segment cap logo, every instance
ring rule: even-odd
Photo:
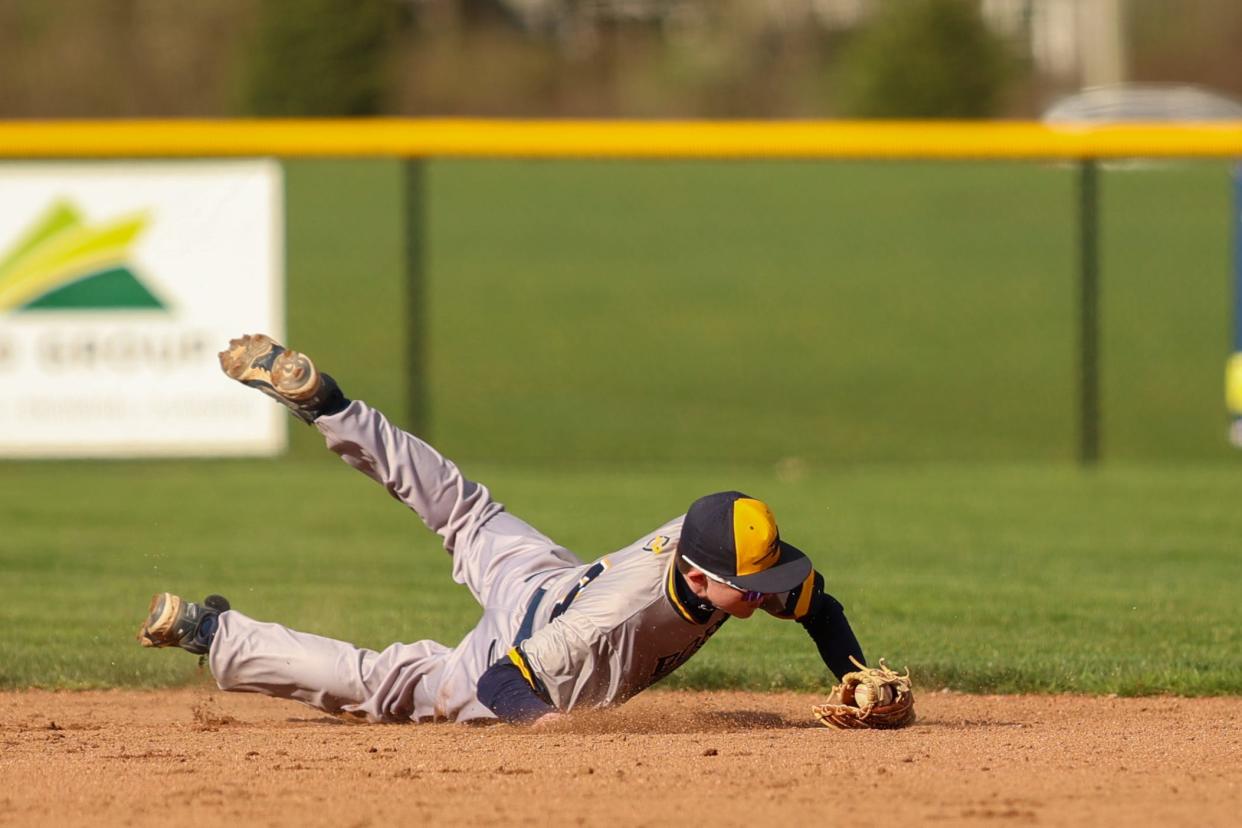
[[[777,564],[780,560],[779,533],[775,520],[768,506],[761,501],[749,498],[740,498],[733,502],[733,525],[737,564],[736,571],[739,576],[761,572]]]

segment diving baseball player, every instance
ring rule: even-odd
[[[397,428],[364,402],[348,400],[331,377],[318,371],[310,358],[256,334],[232,340],[219,359],[228,376],[272,396],[324,435],[328,447],[419,515],[452,556],[452,578],[468,588],[484,609],[477,626],[454,648],[430,640],[393,644],[381,652],[251,619],[214,594],[199,604],[168,593],[156,594],[138,638],[145,647],[177,646],[205,657],[220,688],[295,699],[331,713],[354,713],[373,721],[467,721],[496,718],[513,723],[543,722],[575,709],[620,704],[681,666],[730,618],[747,618],[758,609],[803,625],[827,666],[839,679],[864,657],[839,603],[823,589],[823,580],[803,553],[782,539],[768,505],[736,491],[700,497],[688,510],[625,547],[587,564],[512,514],[430,445]]]

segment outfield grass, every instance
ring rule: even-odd
[[[1242,473],[1228,466],[1108,468],[1095,473],[1053,466],[860,466],[769,469],[694,467],[626,471],[466,465],[514,510],[585,557],[596,557],[647,532],[701,493],[737,485],[774,503],[785,535],[808,551],[847,610],[869,655],[912,667],[922,686],[979,691],[1060,691],[1205,694],[1242,693],[1241,512],[1236,508]],[[0,687],[164,686],[203,679],[195,659],[182,653],[144,651],[132,639],[152,591],[170,589],[193,595],[219,590],[250,615],[372,646],[427,637],[452,643],[470,627],[478,613],[465,589],[450,584],[448,558],[418,520],[360,475],[327,458],[265,462],[7,464],[8,494],[0,506],[5,566],[0,571]],[[822,688],[827,678],[810,641],[796,624],[761,618],[729,625],[669,683],[690,687]]]
[[[1075,180],[1072,166],[1026,164],[434,162],[427,169],[425,319],[432,441],[488,481],[515,511],[589,558],[636,538],[708,491],[740,486],[774,503],[788,537],[809,550],[848,609],[870,654],[912,665],[924,683],[976,690],[1240,693],[1241,464],[1225,440],[1222,369],[1229,342],[1229,177],[1223,162],[1110,169],[1103,174],[1103,468],[1088,474],[1075,469]],[[131,639],[151,591],[224,592],[248,613],[373,646],[428,636],[452,643],[476,616],[465,589],[446,589],[449,563],[417,521],[324,453],[312,430],[297,428],[289,458],[273,462],[0,463],[0,686],[164,685],[194,680],[193,659],[140,650]],[[305,161],[288,164],[289,342],[313,354],[351,392],[403,420],[406,390],[402,204],[398,161]],[[822,687],[824,672],[800,627],[764,619],[728,625],[672,684]]]
[[[1028,163],[723,163],[438,161],[428,165],[425,309],[432,435],[452,455],[502,463],[605,466],[617,463],[769,463],[788,457],[811,462],[1065,462],[1076,454],[1077,227],[1074,167]],[[1202,461],[1228,458],[1222,372],[1231,336],[1230,167],[1222,162],[1105,169],[1102,175],[1102,452],[1108,461]],[[347,378],[351,389],[399,417],[403,416],[405,295],[401,283],[401,197],[397,161],[310,162],[289,165],[289,334]],[[313,457],[314,440],[298,439],[294,452]]]

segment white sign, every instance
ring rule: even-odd
[[[281,168],[275,161],[148,162],[0,164],[0,455],[13,457],[200,456],[275,454],[285,449],[288,416],[283,408],[221,374],[216,355],[233,336],[257,331],[283,337],[283,208]]]

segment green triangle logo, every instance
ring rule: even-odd
[[[57,201],[0,257],[0,311],[165,309],[166,305],[140,281],[129,264],[131,246],[148,225],[149,217],[145,215],[129,216],[94,227],[87,226],[79,212],[68,201]]]

